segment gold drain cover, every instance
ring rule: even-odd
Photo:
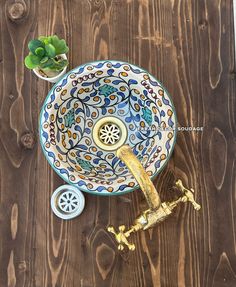
[[[118,148],[124,144],[127,138],[127,129],[124,123],[119,119],[115,117],[106,117],[97,121],[93,129],[93,133],[92,133],[95,144],[99,147],[104,150],[110,151],[118,149]]]

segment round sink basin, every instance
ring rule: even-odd
[[[40,140],[45,156],[52,167],[62,179],[83,191],[99,195],[112,195],[123,194],[138,188],[138,184],[126,166],[116,155],[116,151],[121,145],[128,144],[132,149],[134,154],[138,157],[149,176],[153,178],[161,171],[169,159],[175,143],[176,133],[176,117],[174,107],[169,95],[161,83],[147,72],[139,67],[120,61],[110,61],[106,60],[89,63],[79,66],[68,73],[57,83],[52,88],[45,101],[40,114]]]

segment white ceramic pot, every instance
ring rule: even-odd
[[[66,72],[67,68],[67,65],[60,73],[53,77],[47,77],[43,76],[43,74],[39,72],[39,69],[37,68],[33,69],[33,72],[41,79],[45,80],[49,82],[54,83],[58,82],[63,76]],[[68,59],[67,58],[66,54],[60,54],[62,55],[58,55],[60,56],[64,59]]]

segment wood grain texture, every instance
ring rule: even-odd
[[[236,128],[235,119],[236,109],[236,71],[234,53],[232,0],[69,0],[0,0],[0,205],[0,287],[153,287],[236,287]],[[50,195],[62,182],[49,166],[41,151],[38,141],[38,114],[50,85],[38,79],[23,66],[23,59],[27,52],[27,41],[39,35],[47,35],[56,33],[66,39],[70,48],[69,59],[71,68],[89,61],[103,59],[118,59],[130,62],[145,68],[163,82],[172,96],[180,126],[204,126],[204,132],[179,132],[174,153],[168,165],[154,182],[163,200],[176,196],[171,187],[176,178],[182,178],[186,185],[195,189],[197,199],[203,207],[197,214],[190,205],[180,206],[171,218],[154,229],[132,236],[137,248],[135,252],[119,253],[112,238],[105,230],[107,225],[131,224],[136,216],[145,206],[144,198],[139,191],[124,196],[108,198],[86,195],[86,208],[80,217],[71,221],[63,221],[53,216],[50,207]]]

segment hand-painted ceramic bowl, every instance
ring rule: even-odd
[[[65,75],[50,91],[42,108],[40,119],[40,141],[47,160],[60,177],[70,184],[75,185],[83,191],[100,195],[112,195],[123,194],[138,188],[138,184],[123,162],[116,157],[116,149],[124,144],[129,144],[150,177],[156,176],[162,169],[169,159],[175,143],[176,133],[176,118],[173,104],[168,94],[162,84],[146,71],[136,66],[119,61],[98,61],[79,66]]]

